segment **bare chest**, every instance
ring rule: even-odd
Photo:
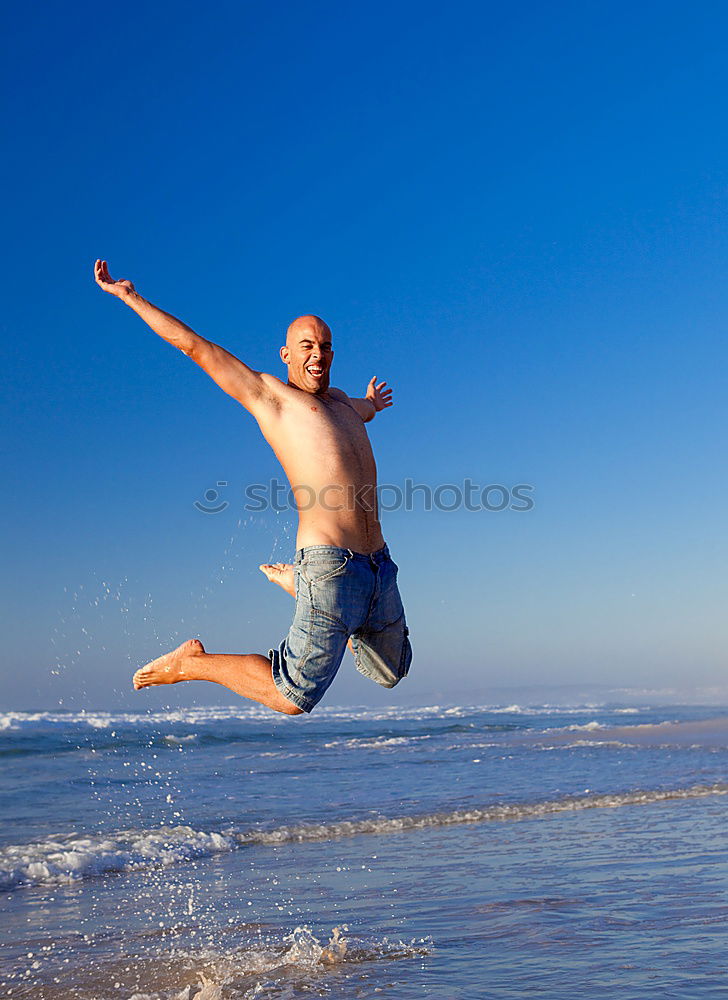
[[[364,423],[348,403],[312,396],[296,401],[296,405],[287,407],[275,423],[261,429],[280,458],[289,460],[296,456],[318,456],[319,461],[330,461],[358,459],[359,462],[373,460],[371,447]]]

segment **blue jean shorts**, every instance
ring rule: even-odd
[[[334,680],[351,637],[356,667],[359,672],[385,687],[393,687],[408,673],[412,655],[405,615],[397,584],[397,568],[386,546],[373,554],[366,555],[330,545],[315,545],[298,550],[294,562],[296,609],[289,633],[278,648],[269,651],[275,685],[286,698],[305,712],[311,712]]]

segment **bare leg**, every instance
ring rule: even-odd
[[[277,584],[288,593],[295,598],[294,565],[282,563],[275,564],[262,564],[259,567],[269,581]],[[346,644],[354,656],[354,652],[350,638]]]
[[[301,714],[301,710],[281,694],[276,687],[272,677],[270,660],[260,654],[208,654],[199,640],[193,639],[183,643],[175,650],[149,663],[134,674],[133,683],[137,690],[144,687],[193,680],[204,680],[221,684],[237,694],[260,703],[276,711],[291,715]]]

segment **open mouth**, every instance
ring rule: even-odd
[[[311,365],[306,368],[307,372],[314,378],[319,379],[323,377],[325,371],[323,367],[318,365]]]

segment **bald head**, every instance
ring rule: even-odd
[[[310,314],[297,317],[287,328],[286,343],[289,347],[292,341],[308,333],[316,333],[331,340],[331,332],[329,327],[320,317]]]
[[[313,315],[303,315],[294,320],[287,329],[286,343],[280,350],[281,358],[288,368],[288,383],[306,392],[317,394],[325,392],[329,386],[330,370],[333,358],[332,335],[329,327],[320,317]]]

